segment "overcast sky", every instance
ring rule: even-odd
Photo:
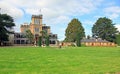
[[[91,35],[91,29],[93,25],[99,17],[106,17],[111,19],[116,25],[115,25],[119,30],[120,32],[120,0],[0,0],[0,6],[1,10],[0,12],[2,13],[6,13],[10,15],[14,18],[16,26],[15,29],[16,32],[20,32],[20,25],[26,22],[26,23],[30,23],[31,21],[31,15],[34,14],[43,14],[43,24],[45,24],[49,26],[51,26],[51,32],[57,34],[58,34],[58,38],[59,40],[63,40],[65,37],[65,29],[67,28],[68,24],[73,18],[77,18],[82,24],[85,29],[86,35]]]

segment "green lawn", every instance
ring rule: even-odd
[[[108,74],[106,73],[111,74],[120,73],[120,47],[78,47],[80,48],[75,47],[61,48],[62,49],[56,48],[49,48],[31,47],[0,47],[0,74]]]

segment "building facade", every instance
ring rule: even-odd
[[[28,38],[25,37],[25,33],[15,33],[14,36],[14,44],[29,44],[29,42]]]
[[[81,40],[81,44],[84,46],[88,46],[99,47],[99,46],[102,47],[112,47],[117,46],[115,43],[104,40],[103,40],[100,38],[95,39],[97,38],[92,38],[88,39],[84,38]],[[76,46],[76,43],[74,42],[62,42],[62,45],[65,46],[72,46],[72,45]]]
[[[28,30],[32,31],[31,32],[34,36],[34,40],[37,41],[38,41],[38,37],[43,35],[42,34],[41,32],[43,31],[47,33],[46,34],[49,36],[49,40],[50,42],[48,43],[53,44],[57,44],[57,34],[55,34],[51,33],[50,28],[50,26],[46,26],[48,25],[42,23],[42,18],[43,20],[42,15],[32,15],[30,24],[26,23],[22,24],[20,28],[21,32],[21,34],[26,34],[24,33]],[[43,43],[45,43],[45,39],[43,39]],[[26,39],[25,38],[25,40],[26,40]]]
[[[94,39],[96,38],[91,38],[89,39],[83,39],[81,40],[81,44],[84,44],[86,46],[117,46],[115,43],[104,40],[103,40],[100,38]]]

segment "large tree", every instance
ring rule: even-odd
[[[67,28],[65,32],[65,37],[66,35],[65,41],[70,42],[71,42],[80,41],[84,36],[85,38],[85,34],[84,29],[81,23],[78,19],[74,18],[75,19],[72,19],[70,23],[69,23]],[[78,43],[80,42],[76,42]]]
[[[115,28],[113,23],[111,19],[104,17],[103,18],[99,18],[94,25],[93,24],[92,31],[93,37],[98,37],[106,40],[111,42],[115,42],[116,37],[115,37],[117,32],[118,32],[116,28]]]
[[[3,41],[8,41],[9,34],[13,33],[11,30],[12,27],[15,26],[14,21],[12,17],[6,14],[0,14],[0,46]]]

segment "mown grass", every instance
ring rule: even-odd
[[[120,48],[118,47],[78,47],[80,48],[76,47],[60,48],[62,49],[57,48],[53,48],[49,47],[45,48],[37,47],[1,47],[0,50],[0,74],[107,74],[107,73],[111,74],[120,73]]]

